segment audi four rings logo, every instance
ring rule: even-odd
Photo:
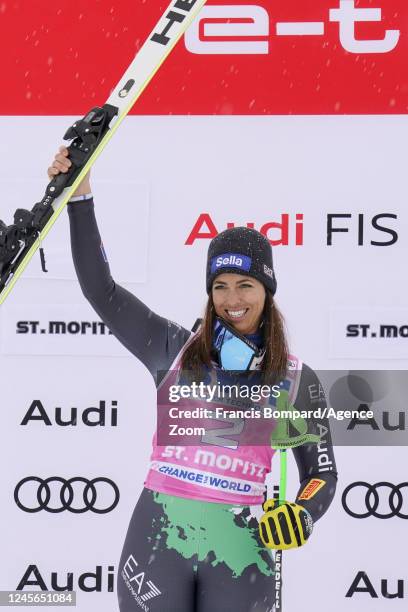
[[[342,504],[345,511],[351,516],[358,519],[362,519],[371,516],[382,519],[397,517],[404,519],[408,519],[408,514],[401,512],[404,502],[403,489],[408,488],[408,482],[404,482],[398,485],[382,481],[372,485],[366,482],[358,481],[347,486],[344,491],[342,497]],[[365,491],[364,497],[358,501],[354,499],[352,503],[350,501],[350,492],[354,489]],[[378,511],[380,504],[380,496],[382,504],[386,502],[389,506],[390,512]],[[405,499],[408,499],[408,491],[406,494]]]
[[[118,505],[120,494],[117,486],[110,478],[100,477],[89,480],[83,477],[76,477],[65,479],[55,476],[44,479],[34,476],[30,476],[21,480],[14,489],[14,498],[18,507],[25,512],[34,513],[44,510],[51,513],[59,513],[65,510],[78,514],[90,511],[99,514],[109,513]],[[59,499],[58,505],[50,503],[53,491]],[[75,483],[79,483],[83,486],[74,488]],[[79,499],[78,503],[74,505],[74,499]],[[77,491],[80,487],[83,491]]]

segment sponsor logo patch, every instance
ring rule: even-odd
[[[274,273],[272,269],[270,268],[265,264],[263,266],[263,270],[266,275],[273,279],[274,277]]]
[[[226,253],[212,258],[211,263],[211,274],[221,268],[237,268],[246,271],[250,270],[252,261],[251,257],[239,254],[233,253]]]
[[[318,479],[312,479],[306,486],[297,499],[304,500],[308,500],[312,498],[326,483],[324,480]]]

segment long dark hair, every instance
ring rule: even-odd
[[[262,364],[262,379],[269,384],[282,379],[286,375],[289,352],[284,327],[284,320],[270,292],[266,290],[266,295],[263,313],[263,323],[262,327],[265,355]],[[190,371],[194,380],[200,379],[203,366],[211,367],[211,357],[213,333],[216,314],[211,294],[210,293],[207,303],[202,323],[200,330],[192,341],[186,348],[182,356],[181,366],[184,371]]]

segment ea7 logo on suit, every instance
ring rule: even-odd
[[[122,572],[122,576],[135,600],[138,605],[144,610],[148,610],[145,602],[162,594],[161,592],[153,582],[149,580],[145,580],[145,572],[140,570],[137,562],[131,553],[124,565]]]

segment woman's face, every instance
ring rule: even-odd
[[[259,281],[251,277],[232,273],[226,273],[218,275],[212,284],[212,296],[216,314],[224,319],[236,329],[240,334],[252,334],[257,332],[261,319],[265,301],[265,289],[263,284]]]

